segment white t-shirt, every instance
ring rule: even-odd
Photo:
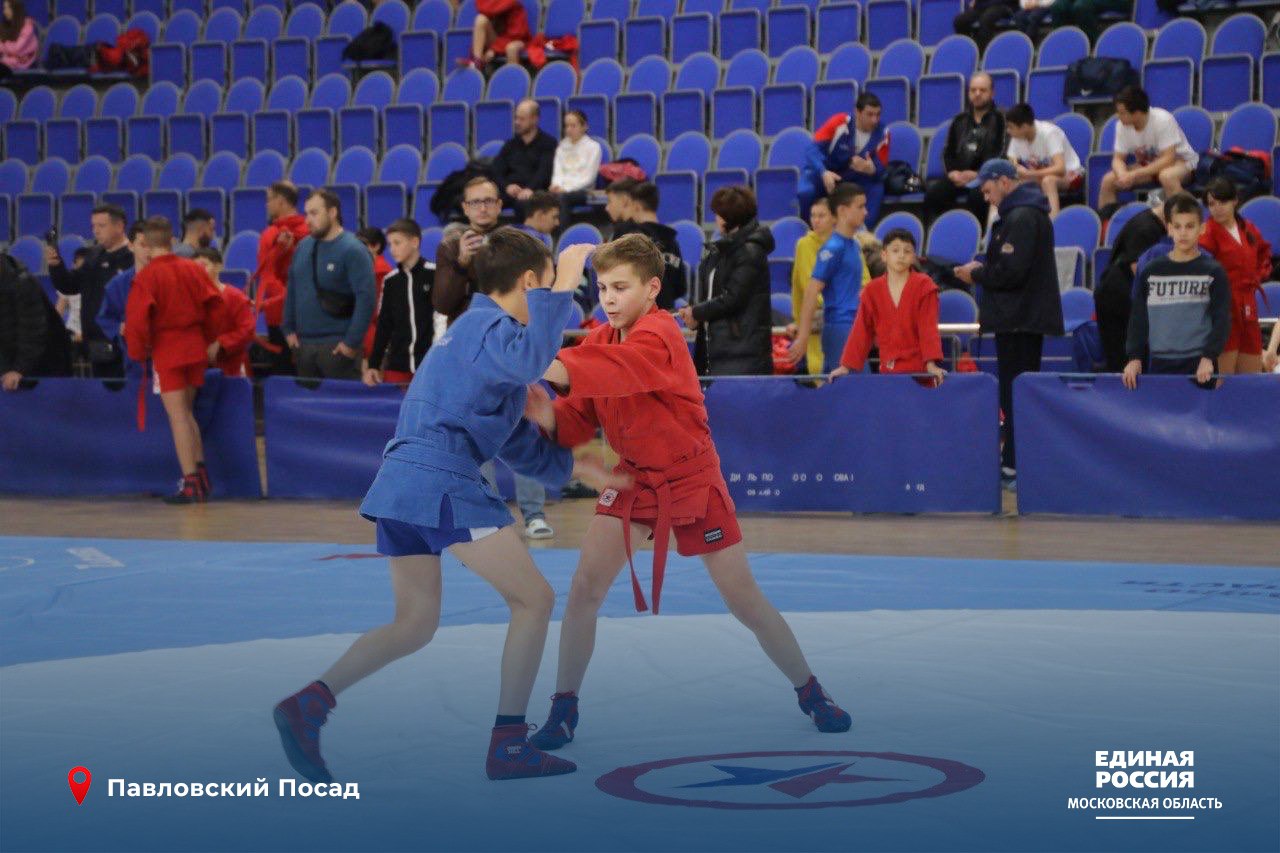
[[[1139,167],[1152,163],[1165,149],[1175,147],[1175,157],[1186,164],[1189,169],[1194,169],[1198,162],[1198,155],[1191,147],[1176,120],[1167,110],[1154,107],[1149,112],[1146,126],[1141,132],[1122,124],[1117,125],[1115,139],[1115,153],[1122,155],[1133,154]]]
[[[574,192],[590,189],[595,186],[602,157],[601,147],[593,138],[584,135],[576,144],[566,138],[562,139],[557,148],[554,160],[551,186],[555,186],[566,192]]]
[[[1066,176],[1071,177],[1083,171],[1078,153],[1074,150],[1062,129],[1051,122],[1036,120],[1034,124],[1035,134],[1033,141],[1029,143],[1019,139],[1010,138],[1007,154],[1010,159],[1028,169],[1039,169],[1049,167],[1056,155],[1062,154]]]

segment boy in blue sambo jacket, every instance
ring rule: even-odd
[[[335,696],[361,679],[429,643],[439,623],[441,600],[441,554],[446,547],[501,594],[512,611],[503,656],[498,710],[485,768],[491,780],[572,773],[577,766],[529,746],[524,715],[542,655],[554,598],[552,589],[538,572],[506,506],[480,473],[480,464],[499,456],[519,472],[558,491],[572,474],[593,479],[603,488],[619,479],[597,463],[574,463],[572,454],[549,441],[523,416],[529,383],[536,382],[556,356],[590,246],[576,245],[562,252],[557,276],[548,249],[539,241],[510,227],[494,230],[474,256],[479,290],[467,310],[432,347],[406,392],[394,437],[386,446],[382,466],[359,511],[377,525],[378,552],[389,557],[395,599],[395,621],[364,634],[323,676],[276,706],[274,716],[288,760],[310,782],[333,782],[319,751],[319,730],[336,704]]]

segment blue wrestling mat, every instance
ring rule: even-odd
[[[855,720],[848,735],[820,735],[796,708],[794,695],[743,628],[728,616],[700,562],[671,555],[660,617],[635,615],[625,572],[605,603],[577,739],[562,753],[580,765],[570,777],[497,784],[483,778],[483,757],[494,706],[506,608],[496,594],[452,559],[446,560],[442,627],[431,645],[345,692],[324,734],[326,758],[339,782],[356,784],[361,798],[290,796],[279,780],[292,778],[268,715],[272,704],[319,674],[360,632],[390,619],[392,601],[385,561],[361,546],[0,537],[0,850],[718,850],[1277,850],[1280,837],[1280,568],[760,554],[751,561],[765,593],[787,614],[814,669]],[[533,557],[563,602],[578,552],[540,549]],[[553,688],[558,623],[553,623],[529,716],[540,724]],[[66,776],[76,766],[93,774],[83,805],[77,805]],[[187,796],[126,796],[145,785]],[[218,796],[189,796],[193,784],[215,784]]]

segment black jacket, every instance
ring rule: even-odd
[[[554,166],[554,159],[558,143],[556,139],[540,129],[533,141],[527,144],[519,137],[513,137],[506,141],[492,163],[492,170],[498,182],[500,191],[505,194],[508,185],[513,184],[532,190],[544,190],[549,188]]]
[[[1097,283],[1096,291],[1121,299],[1128,305],[1134,279],[1133,266],[1144,253],[1163,239],[1167,232],[1164,222],[1149,209],[1132,217],[1114,237],[1110,262]]]
[[[418,263],[407,273],[399,265],[384,277],[382,300],[369,365],[376,369],[415,373],[432,342],[434,334],[432,293],[435,266],[420,257]]]
[[[614,240],[629,233],[641,233],[653,240],[663,253],[666,264],[661,289],[657,298],[657,305],[664,310],[672,310],[675,306],[675,299],[685,298],[688,288],[688,268],[682,256],[675,229],[658,222],[646,222],[620,221],[615,227],[613,236]]]
[[[972,170],[977,171],[986,160],[1003,157],[1006,147],[1006,128],[1004,114],[993,104],[980,122],[976,121],[972,109],[968,108],[953,119],[949,127],[947,140],[943,152],[944,167],[947,172]]]
[[[131,268],[135,261],[127,243],[119,249],[109,252],[101,246],[94,246],[78,270],[71,268],[64,263],[50,266],[49,272],[52,283],[57,291],[67,295],[81,294],[81,329],[84,340],[107,340],[96,321],[107,283],[120,271]]]
[[[40,285],[22,264],[8,255],[0,254],[0,374],[15,371],[25,376],[65,376],[70,374],[70,340],[68,332]]]
[[[1054,249],[1054,231],[1048,212],[1048,201],[1037,186],[1021,183],[998,207],[999,217],[992,226],[984,265],[974,272],[974,281],[982,287],[979,320],[983,332],[999,333],[1016,332],[1063,335],[1064,327]]]
[[[694,358],[701,375],[751,375],[772,374],[771,306],[768,256],[775,246],[771,231],[753,219],[731,235],[713,243],[699,266],[697,298],[692,314],[699,323]]]

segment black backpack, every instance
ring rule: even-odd
[[[908,163],[898,160],[888,162],[885,171],[885,194],[890,195],[903,195],[923,192],[923,183]]]
[[[373,60],[387,60],[396,58],[397,50],[394,33],[387,24],[378,21],[356,35],[344,49],[342,55],[344,59],[357,62]]]
[[[1126,59],[1107,57],[1089,57],[1075,61],[1069,66],[1064,83],[1064,100],[1079,97],[1113,96],[1128,86],[1140,84],[1140,77],[1138,73]]]
[[[1240,204],[1255,197],[1267,194],[1270,190],[1266,163],[1259,155],[1237,148],[1233,148],[1224,152],[1210,151],[1200,156],[1195,175],[1195,187],[1202,191],[1213,178],[1223,177],[1231,181],[1237,188]]]

